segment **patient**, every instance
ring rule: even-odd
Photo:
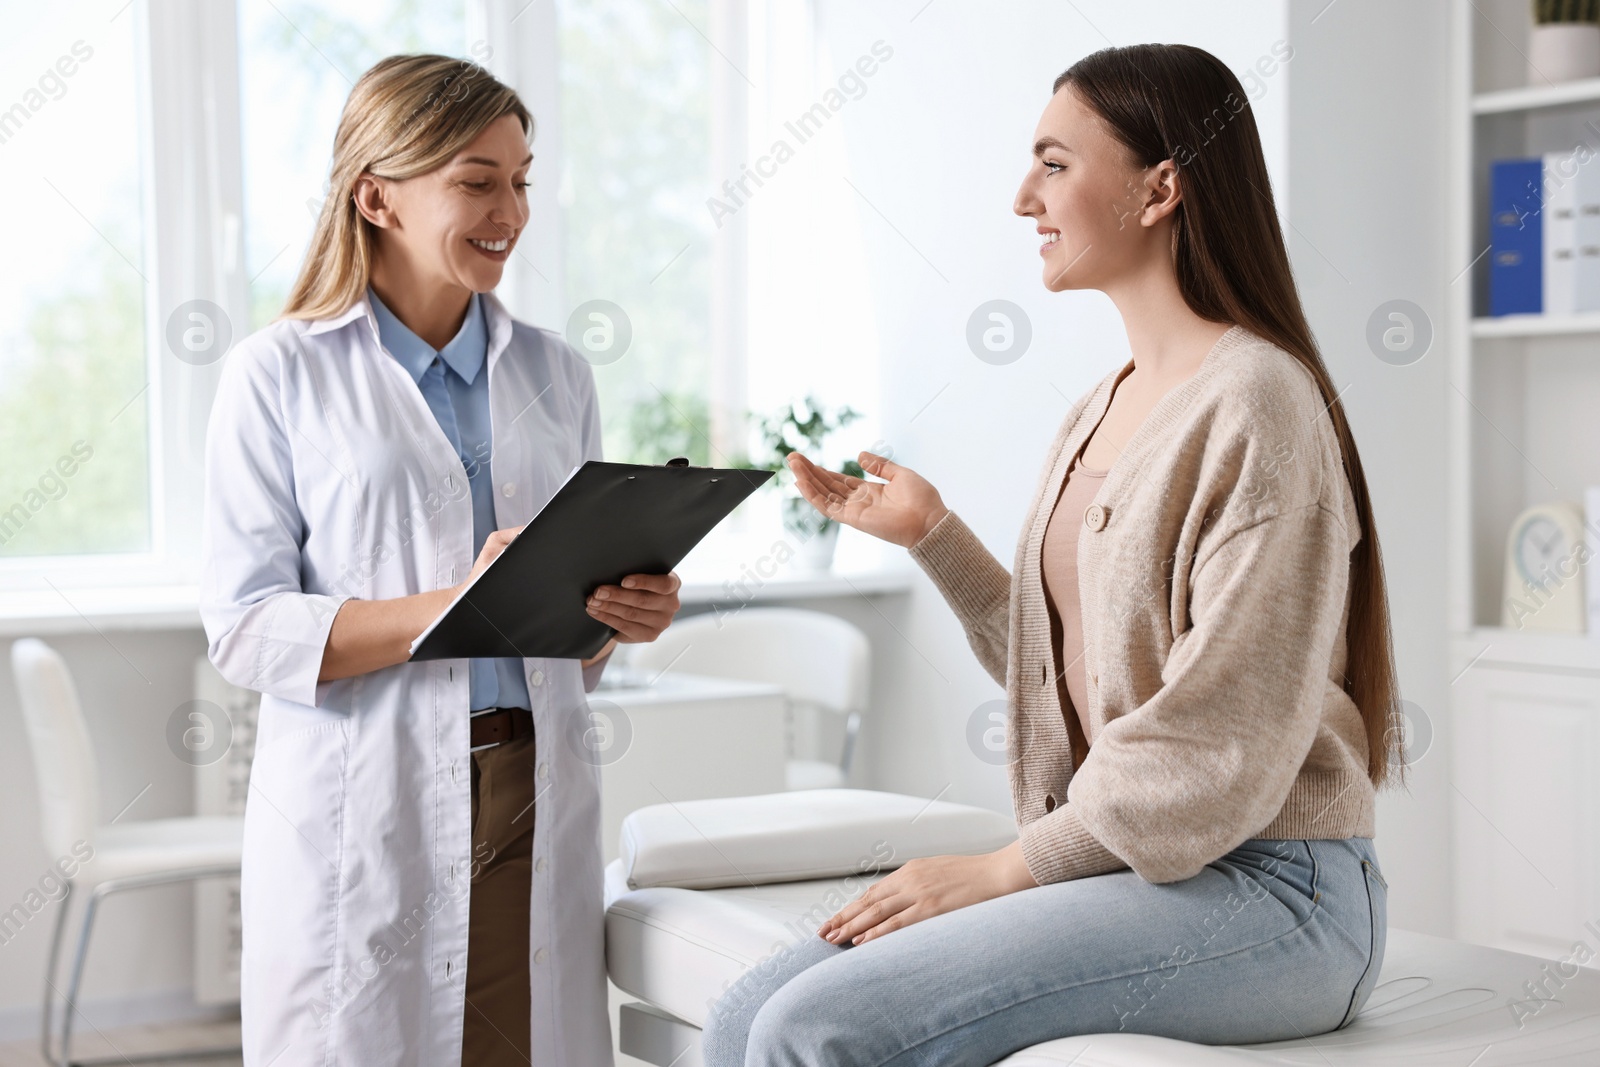
[[[860,455],[871,481],[826,471],[797,453],[790,462],[804,496],[825,515],[908,549],[959,617],[979,662],[1007,690],[1009,777],[1020,840],[992,854],[911,859],[764,967],[751,970],[718,1001],[704,1027],[706,1065],[989,1065],[1033,1044],[1076,1034],[1125,1031],[1220,1045],[1308,1037],[1347,1025],[1366,1001],[1382,965],[1387,893],[1373,847],[1375,790],[1401,777],[1398,695],[1382,566],[1366,482],[1345,413],[1308,327],[1291,275],[1252,111],[1240,82],[1215,56],[1191,46],[1141,45],[1090,54],[1056,79],[1013,210],[1037,221],[1047,290],[1103,290],[1121,313],[1133,357],[1073,405],[1048,452],[1010,574],[923,477],[881,456]]]

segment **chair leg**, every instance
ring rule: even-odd
[[[85,912],[72,968],[60,1030],[60,1067],[71,1067],[70,1046],[73,1014],[76,1010],[90,937],[98,905],[103,895],[101,886],[97,886],[90,894],[85,904]]]
[[[67,880],[65,893],[59,902],[49,946],[41,1011],[41,1050],[44,1060],[55,1067],[59,1067],[51,1049],[51,1016],[56,997],[54,982],[58,969],[60,947],[70,908],[73,883]]]
[[[861,713],[857,710],[852,710],[847,716],[843,749],[840,761],[841,770],[847,778],[852,765],[854,751],[861,724]]]
[[[97,1059],[73,1061],[70,1050],[73,1016],[76,1010],[91,934],[99,903],[113,892],[184,882],[213,877],[238,877],[238,864],[126,878],[96,885],[88,896],[59,1028],[60,1051],[58,1059],[50,1053],[50,1031],[53,1000],[57,992],[54,983],[62,931],[66,921],[66,909],[59,913],[50,951],[49,968],[46,974],[46,999],[42,1040],[45,1061],[53,1067],[82,1067],[89,1064],[123,1065],[142,1062],[193,1059],[211,1059],[242,1054],[242,1047],[230,1046],[132,1054],[123,1054]]]

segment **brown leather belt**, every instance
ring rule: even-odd
[[[518,707],[500,707],[474,714],[470,719],[470,746],[475,749],[517,739],[534,733],[534,724],[531,710]]]

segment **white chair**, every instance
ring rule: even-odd
[[[729,615],[706,614],[675,621],[655,642],[632,646],[627,665],[650,675],[670,671],[773,684],[783,688],[793,707],[811,706],[844,718],[844,738],[838,762],[798,758],[787,761],[786,789],[842,788],[846,784],[869,690],[870,646],[864,633],[839,617],[811,610],[747,607]]]
[[[87,1062],[71,1059],[72,1024],[98,904],[111,893],[210,877],[239,875],[243,819],[184,817],[100,825],[97,763],[71,674],[60,654],[40,640],[25,637],[12,643],[11,660],[36,772],[44,844],[53,857],[91,856],[67,883],[59,904],[48,956],[42,1009],[41,1042],[45,1061],[58,1067]],[[58,992],[55,982],[63,930],[74,889],[89,892],[59,1026],[59,1054],[52,1050],[51,1023]],[[240,1054],[239,1047],[115,1056],[118,1062]]]

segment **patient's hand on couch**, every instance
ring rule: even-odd
[[[883,878],[821,925],[818,935],[835,944],[860,944],[919,921],[989,899],[1037,886],[1023,859],[1019,840],[993,853],[977,855],[952,855],[913,859]]]

